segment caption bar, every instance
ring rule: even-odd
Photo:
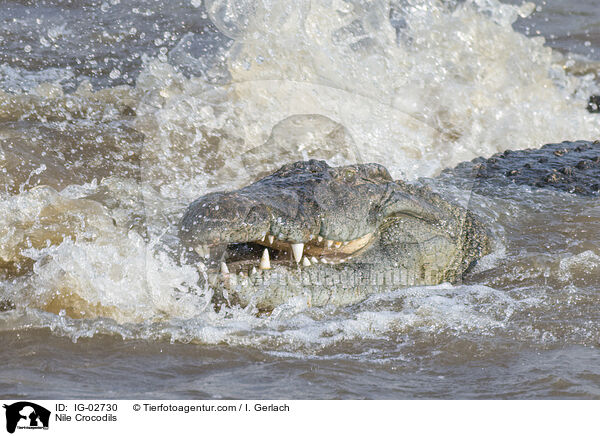
[[[2,416],[0,434],[39,435],[38,429],[45,435],[104,435],[108,432],[154,434],[196,434],[213,430],[250,435],[280,435],[288,431],[359,434],[388,433],[392,428],[407,434],[479,435],[534,434],[556,435],[596,433],[598,401],[316,401],[258,401],[181,401],[177,400],[103,401],[89,400],[64,401],[36,400],[26,401],[16,399],[2,401],[5,412]]]

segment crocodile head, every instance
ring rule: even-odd
[[[211,193],[199,198],[189,206],[180,224],[180,237],[185,246],[197,253],[211,285],[243,304],[253,303],[262,308],[271,308],[293,297],[303,295],[312,305],[353,303],[381,289],[420,284],[432,284],[459,278],[469,265],[487,252],[488,242],[486,233],[469,212],[444,200],[430,191],[393,180],[386,168],[375,163],[331,168],[325,161],[310,160],[286,165],[267,177],[236,191]]]

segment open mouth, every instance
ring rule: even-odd
[[[209,269],[219,269],[223,273],[246,273],[251,274],[258,271],[271,269],[278,265],[289,267],[309,267],[320,263],[325,264],[341,264],[354,258],[371,244],[374,239],[374,233],[369,233],[361,237],[347,241],[336,241],[317,236],[310,235],[306,241],[301,243],[282,240],[273,235],[267,233],[261,239],[247,242],[230,243],[226,244],[199,245],[194,249],[204,260]]]

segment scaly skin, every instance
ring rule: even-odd
[[[195,259],[207,268],[207,279],[216,291],[231,303],[253,304],[260,309],[269,310],[295,297],[303,299],[313,306],[353,304],[376,292],[416,285],[429,285],[458,280],[471,264],[489,251],[488,236],[479,222],[467,211],[446,201],[428,190],[393,180],[385,168],[378,164],[355,165],[333,168],[323,161],[310,160],[286,165],[271,175],[237,191],[205,195],[192,203],[181,221],[180,237],[191,253],[193,248],[201,255]],[[260,269],[260,259],[264,254],[264,247],[268,247],[271,261],[268,269]]]
[[[472,187],[477,190],[490,186],[528,185],[533,187],[563,191],[584,196],[600,196],[600,142],[580,141],[566,142],[545,145],[539,149],[511,150],[496,154],[487,159],[480,157],[468,162],[461,163],[454,169],[445,171],[445,176],[474,179],[478,182]]]

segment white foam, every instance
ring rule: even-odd
[[[269,169],[267,163],[247,168],[241,156],[267,142],[274,126],[290,116],[317,114],[342,124],[352,139],[341,152],[348,160],[384,162],[396,177],[414,178],[437,173],[440,169],[480,155],[486,156],[502,150],[532,147],[565,139],[597,137],[600,131],[596,118],[585,110],[585,98],[595,89],[590,77],[578,78],[565,73],[562,56],[543,45],[543,38],[528,38],[512,30],[512,22],[531,11],[532,5],[512,6],[493,0],[464,2],[453,9],[437,1],[391,4],[407,25],[396,32],[390,23],[388,3],[374,0],[365,6],[356,1],[287,3],[260,1],[210,1],[215,12],[211,16],[223,31],[236,39],[224,58],[231,78],[227,84],[211,85],[199,78],[186,79],[167,64],[150,61],[136,86],[153,94],[138,124],[148,138],[145,158],[150,162],[149,180],[171,181],[167,195],[189,195],[190,185],[196,191],[207,186],[201,175],[211,172],[211,185],[222,188],[236,187],[253,179],[256,174]],[[298,150],[288,158],[331,157],[316,150],[307,155]],[[270,143],[266,151],[277,152],[277,143]]]
[[[166,319],[174,317],[190,318],[204,311],[212,295],[197,287],[198,274],[195,268],[189,265],[178,266],[175,260],[156,246],[156,240],[145,241],[135,230],[127,231],[113,222],[108,210],[95,201],[77,198],[74,194],[81,190],[67,189],[63,195],[48,187],[41,187],[12,197],[3,203],[2,227],[10,230],[2,233],[0,257],[6,262],[23,262],[26,258],[34,261],[32,274],[25,274],[5,283],[6,296],[20,307],[40,308],[56,312],[65,308],[72,317],[109,317],[120,322],[137,322]],[[82,189],[93,189],[94,183]]]
[[[0,321],[11,326],[25,322],[35,325],[50,326],[59,333],[76,339],[100,333],[116,334],[128,338],[157,339],[184,342],[216,344],[225,342],[234,345],[252,346],[279,352],[296,352],[312,354],[321,349],[353,341],[386,340],[399,334],[436,333],[446,332],[452,335],[462,335],[469,332],[478,336],[490,336],[509,327],[513,313],[536,303],[529,299],[517,300],[502,292],[483,286],[453,286],[446,284],[433,287],[418,287],[374,295],[366,301],[352,308],[341,309],[327,308],[292,311],[283,316],[281,312],[275,316],[258,317],[247,311],[235,308],[216,313],[207,308],[188,319],[172,318],[160,321],[131,324],[123,324],[110,320],[75,320],[65,316],[27,309],[0,315]],[[144,301],[139,301],[138,305],[144,306]],[[128,304],[125,297],[121,302]]]
[[[590,249],[575,255],[570,255],[560,260],[559,267],[559,272],[558,276],[560,280],[567,282],[572,281],[574,275],[592,278],[595,277],[600,277],[600,256]]]

